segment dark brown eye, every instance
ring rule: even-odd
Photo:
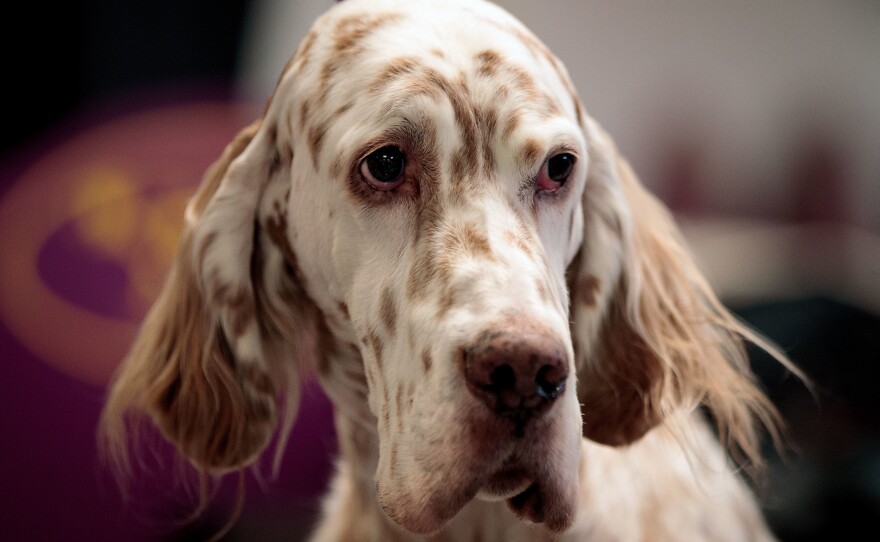
[[[537,183],[537,189],[541,191],[550,192],[554,192],[560,188],[568,179],[576,161],[575,156],[569,153],[560,153],[547,160],[539,175]]]
[[[549,159],[547,164],[548,176],[551,180],[560,183],[564,183],[567,179],[573,167],[575,160],[574,156],[568,153],[564,153],[553,156]]]
[[[389,190],[395,188],[403,181],[406,158],[402,150],[394,146],[385,146],[369,154],[361,163],[360,171],[365,180],[374,188],[378,190]]]

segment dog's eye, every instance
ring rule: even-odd
[[[403,182],[406,158],[402,150],[394,146],[385,146],[371,153],[361,162],[360,171],[365,180],[374,188],[378,190],[391,190]]]
[[[560,153],[549,158],[545,163],[539,175],[537,183],[537,189],[541,191],[550,192],[555,192],[568,180],[576,160],[575,156],[569,153]]]

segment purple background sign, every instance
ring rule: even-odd
[[[198,486],[184,483],[185,471],[168,446],[153,434],[126,503],[107,469],[100,464],[95,434],[108,380],[126,352],[139,323],[157,293],[173,255],[185,205],[203,173],[237,131],[259,113],[259,108],[217,100],[149,107],[81,124],[16,168],[7,164],[0,196],[0,426],[0,538],[7,540],[201,540],[223,527],[235,505],[237,481],[225,480],[208,509],[190,522],[198,503]],[[319,497],[326,485],[335,444],[328,401],[313,383],[306,388],[298,419],[277,479],[265,482],[250,472],[246,478],[247,500],[241,517],[226,540],[296,539],[305,535],[320,505]],[[260,471],[269,472],[268,459]]]

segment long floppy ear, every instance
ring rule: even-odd
[[[798,375],[787,359],[739,322],[721,304],[694,263],[668,210],[644,189],[607,134],[590,118],[585,126],[590,147],[590,166],[583,199],[584,241],[569,270],[573,335],[578,369],[578,395],[583,408],[583,435],[595,441],[616,446],[632,443],[671,414],[705,405],[719,426],[719,433],[737,457],[760,464],[756,421],[762,423],[776,439],[780,420],[773,406],[756,385],[742,344],[745,338],[765,348]]]
[[[219,473],[247,465],[265,448],[281,418],[289,430],[298,402],[298,371],[314,353],[314,333],[318,314],[293,275],[296,268],[285,231],[290,159],[278,150],[276,128],[257,121],[240,133],[227,147],[222,156],[209,170],[187,208],[186,221],[174,262],[161,294],[146,318],[132,348],[115,377],[100,423],[106,452],[119,470],[128,469],[127,417],[131,414],[147,414],[181,453],[200,469]],[[278,413],[281,398],[286,408],[283,416]]]

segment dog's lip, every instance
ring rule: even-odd
[[[506,466],[488,477],[486,481],[478,493],[477,498],[487,501],[500,501],[509,499],[525,491],[532,483],[533,477],[528,470],[519,466],[514,465],[510,466]]]
[[[521,519],[531,523],[541,523],[551,531],[561,532],[570,526],[574,519],[578,485],[571,477],[577,470],[580,457],[580,423],[567,423],[561,418],[545,417],[528,426],[524,435],[518,437],[507,423],[500,423],[497,417],[487,418],[482,409],[474,407],[461,413],[459,419],[466,420],[466,431],[459,434],[447,448],[455,453],[437,456],[434,445],[415,448],[412,463],[423,468],[415,471],[409,476],[392,476],[384,470],[377,473],[376,486],[379,504],[391,520],[412,533],[429,534],[437,532],[473,499],[504,503]],[[580,422],[579,414],[567,421]]]
[[[544,523],[545,519],[544,500],[541,489],[537,483],[532,483],[524,490],[508,499],[507,500],[508,507],[520,518],[535,523]]]

